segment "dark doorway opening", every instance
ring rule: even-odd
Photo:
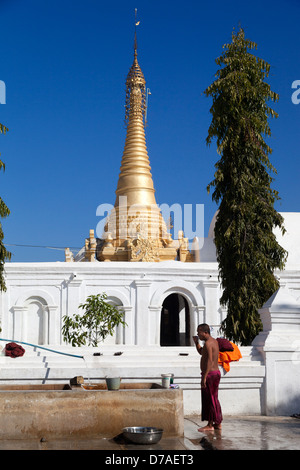
[[[190,315],[188,303],[184,296],[175,293],[169,295],[164,301],[162,307],[161,313],[160,344],[162,346],[190,346]]]

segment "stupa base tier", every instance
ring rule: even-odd
[[[123,246],[104,246],[102,250],[97,255],[97,259],[100,261],[130,261],[135,262],[140,261],[147,262],[158,262],[178,259],[178,249],[175,247],[159,247],[155,241],[147,239],[138,239],[133,241],[129,240],[124,243]]]

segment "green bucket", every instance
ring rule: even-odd
[[[105,378],[106,382],[107,388],[109,390],[119,390],[121,381],[121,378],[119,377],[107,377]]]

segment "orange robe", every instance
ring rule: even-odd
[[[242,356],[238,346],[231,342],[230,342],[234,350],[232,351],[219,352],[219,355],[218,362],[224,369],[227,373],[230,369],[230,362],[233,361],[237,361],[242,358]]]

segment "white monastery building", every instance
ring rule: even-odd
[[[221,321],[226,317],[226,311],[218,304],[221,295],[214,241],[214,217],[207,238],[194,241],[191,252],[183,232],[179,232],[177,240],[173,240],[156,202],[145,138],[144,122],[146,106],[146,93],[145,80],[137,59],[137,46],[135,37],[134,60],[126,81],[126,109],[127,131],[114,207],[108,218],[101,238],[96,238],[92,229],[81,251],[75,256],[66,248],[66,262],[44,263],[7,263],[5,267],[7,291],[1,293],[0,310],[2,331],[0,347],[11,341],[22,342],[26,353],[18,359],[0,355],[0,383],[45,383],[68,382],[72,377],[81,375],[95,382],[103,380],[107,374],[119,374],[123,381],[160,381],[162,373],[174,373],[174,381],[184,391],[184,410],[186,414],[200,413],[200,358],[193,344],[192,336],[196,334],[197,325],[204,322],[210,325],[213,336],[217,336]],[[277,234],[279,243],[289,252],[285,271],[275,273],[280,279],[280,288],[260,311],[264,327],[251,346],[239,348],[243,357],[237,362],[230,363],[230,372],[223,369],[219,393],[223,414],[283,414],[299,413],[300,407],[300,213],[283,213],[286,235]],[[74,314],[89,295],[105,292],[110,302],[122,308],[127,326],[121,327],[98,348],[74,348],[64,343],[61,331],[64,316]]]

